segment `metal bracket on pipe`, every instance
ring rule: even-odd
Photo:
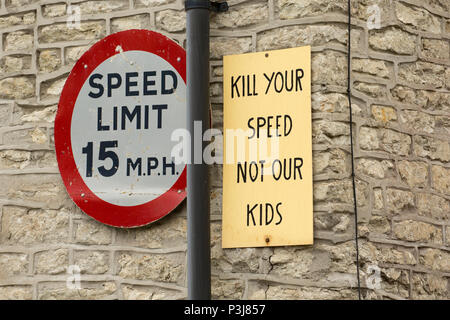
[[[216,2],[200,0],[186,0],[185,3],[185,9],[186,11],[190,9],[198,8],[202,8],[210,10],[216,12],[227,12],[229,7],[227,2]]]
[[[224,12],[228,11],[229,7],[227,2],[210,2],[211,8],[209,9],[215,12]]]

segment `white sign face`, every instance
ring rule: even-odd
[[[166,140],[176,128],[186,128],[186,85],[176,70],[166,61],[153,53],[142,51],[128,51],[117,54],[99,65],[90,75],[80,91],[73,111],[71,133],[72,148],[75,162],[80,175],[93,193],[103,200],[119,206],[133,206],[142,204],[154,199],[167,191],[178,179],[184,168],[185,164],[176,164],[171,157],[171,151],[176,143]]]
[[[186,127],[186,55],[184,49],[167,37],[149,30],[127,30],[110,35],[100,40],[81,56],[70,73],[62,91],[55,120],[55,146],[59,169],[65,186],[71,198],[84,212],[100,222],[117,227],[135,227],[144,225],[160,219],[175,209],[186,196],[186,164],[178,162],[171,155],[180,150],[183,141],[172,139],[174,132],[184,132]]]

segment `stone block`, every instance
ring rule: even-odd
[[[41,204],[42,208],[47,208],[58,209],[64,204],[68,197],[60,176],[55,174],[29,174],[27,175],[16,175],[12,181],[9,176],[0,176],[0,198],[7,199],[11,201],[32,201]]]
[[[178,212],[173,212],[162,219],[155,222],[147,226],[142,227],[138,229],[116,229],[116,242],[139,247],[150,248],[167,248],[181,246],[185,244],[187,228],[186,218],[180,215],[185,209],[176,210]]]
[[[331,175],[339,175],[348,176],[350,173],[350,158],[349,154],[341,149],[332,149],[325,151],[313,151],[313,171],[314,175],[324,174]]]
[[[338,288],[340,289],[333,289],[314,287],[301,287],[274,285],[270,285],[266,293],[266,300],[320,300],[324,299],[339,300],[350,300],[357,299],[357,294],[356,290],[346,289]]]
[[[428,186],[428,167],[427,163],[423,162],[412,161],[403,161],[398,161],[398,168],[399,174],[402,180],[412,188],[424,188]]]
[[[0,28],[6,28],[18,25],[29,25],[35,23],[36,17],[36,15],[34,11],[22,13],[16,13],[8,15],[0,16]]]
[[[409,155],[411,147],[411,138],[409,135],[395,131],[390,129],[378,128],[361,127],[359,134],[359,145],[361,149],[369,151],[383,151],[391,154],[402,155],[404,156]]]
[[[134,285],[128,284],[122,284],[122,295],[125,300],[177,300],[182,299],[187,297],[185,293],[174,290],[153,286]]]
[[[69,253],[68,249],[59,249],[55,250],[52,250],[40,252],[35,255],[35,272],[38,274],[60,274],[65,273],[68,267],[68,263]]]
[[[150,27],[150,18],[149,14],[141,14],[139,15],[130,16],[126,17],[114,18],[111,21],[111,32],[114,33],[121,31],[132,29],[149,29]]]
[[[413,138],[413,143],[414,141],[413,148],[414,154],[420,157],[428,158],[432,160],[438,160],[446,162],[450,161],[450,144],[448,141],[439,139],[432,137],[415,135]]]
[[[221,280],[214,277],[211,281],[211,293],[212,299],[223,300],[237,300],[242,299],[245,288],[245,282],[242,280],[237,280],[233,279]]]
[[[313,120],[312,125],[312,140],[313,144],[325,144],[329,146],[344,146],[350,144],[350,136],[349,138],[350,129],[348,124],[343,122],[336,122],[328,120]]]
[[[397,18],[403,23],[415,29],[428,32],[433,33],[439,34],[441,30],[441,26],[440,19],[426,10],[421,8],[412,6],[408,6],[401,2],[395,2],[395,13]]]
[[[6,286],[0,286],[0,300],[31,300],[33,296],[33,290],[32,286],[24,285],[10,285]]]
[[[422,53],[425,58],[437,59],[444,60],[448,60],[450,57],[450,50],[449,43],[450,42],[436,39],[428,39],[424,38],[423,40],[422,38]]]
[[[397,121],[397,112],[395,108],[386,106],[378,105],[372,105],[371,108],[371,113],[373,118],[378,122],[384,125],[388,124],[389,123],[396,123]]]
[[[156,26],[161,29],[168,32],[180,32],[186,29],[186,13],[183,9],[183,11],[171,10],[166,10],[160,11],[156,13]]]
[[[67,5],[64,3],[58,3],[54,4],[49,4],[42,6],[42,13],[43,17],[52,19],[50,18],[60,17],[66,15],[67,11]]]
[[[387,90],[385,85],[370,83],[356,81],[354,84],[354,89],[360,92],[370,98],[377,99],[385,99],[387,95]]]
[[[26,209],[21,207],[5,206],[3,209],[0,239],[3,244],[19,244],[23,245],[49,243],[67,243],[69,239],[69,214],[63,210]]]
[[[314,92],[311,97],[312,101],[312,112],[337,113],[347,113],[349,107],[348,98],[346,95],[338,93],[332,93]]]
[[[5,51],[21,51],[21,53],[24,51],[28,51],[32,49],[34,41],[33,34],[32,30],[17,30],[19,31],[14,31],[3,35],[4,38],[3,43]]]
[[[81,289],[72,289],[67,287],[66,283],[50,282],[42,282],[38,284],[38,299],[41,300],[98,300],[102,299],[105,300],[117,298],[115,295],[117,290],[117,285],[113,282],[80,282]]]
[[[347,29],[341,26],[329,24],[331,25],[290,26],[277,28],[261,32],[257,36],[257,50],[262,51],[287,48],[308,45],[314,46],[325,45],[330,43],[346,45],[347,39]]]
[[[420,263],[424,266],[430,269],[435,271],[446,272],[450,272],[450,253],[442,250],[428,248],[420,250]]]
[[[388,188],[386,191],[386,200],[387,208],[390,212],[395,213],[401,213],[409,211],[414,210],[415,206],[414,195],[412,192],[393,188]]]
[[[93,14],[106,13],[121,10],[127,9],[129,5],[129,1],[125,0],[110,0],[106,1],[88,1],[77,4],[80,8],[81,14]]]
[[[267,3],[256,3],[254,4],[250,4],[231,6],[227,12],[219,13],[212,13],[210,23],[212,29],[217,28],[240,28],[249,26],[268,21],[269,11]]]
[[[305,1],[299,0],[276,0],[276,9],[279,13],[280,19],[292,19],[311,16],[319,16],[325,14],[332,13],[336,13],[345,14],[347,11],[347,3],[343,0],[321,0],[313,1],[309,0]]]
[[[33,97],[35,94],[35,76],[18,76],[16,77],[5,78],[0,81],[0,99],[24,99]]]
[[[5,279],[11,277],[18,276],[22,276],[27,274],[29,265],[28,258],[28,254],[18,253],[0,253],[0,279]],[[0,298],[1,296],[1,291],[2,287],[0,287]]]
[[[409,63],[403,63],[399,64],[398,73],[398,79],[406,83],[410,83],[414,85],[432,87],[435,89],[445,87],[445,75],[446,69],[444,66],[421,61]]]
[[[311,77],[312,85],[328,85],[347,86],[347,81],[346,77],[341,76],[346,73],[347,67],[347,61],[346,56],[340,53],[332,51],[324,51],[319,53],[312,53],[311,70]]]
[[[373,76],[384,78],[389,78],[391,73],[392,65],[385,61],[381,60],[367,59],[357,58],[353,58],[351,63],[352,71]]]
[[[109,270],[109,261],[110,253],[105,251],[76,251],[74,254],[74,264],[78,266],[82,274],[106,274]]]
[[[443,194],[448,195],[450,192],[450,168],[443,167],[441,166],[433,165],[431,170],[432,172],[432,185],[435,190]]]
[[[394,26],[386,27],[388,28],[370,30],[368,42],[370,47],[375,50],[384,51],[395,54],[409,55],[413,55],[415,53],[416,41],[416,36],[407,32],[406,32],[399,28]]]
[[[429,243],[438,244],[442,244],[442,228],[440,227],[423,222],[410,220],[406,220],[402,221],[394,222],[393,228],[394,236],[401,240],[417,242]]]
[[[233,54],[246,53],[251,51],[252,43],[251,37],[234,38],[228,37],[212,37],[210,41],[210,59],[222,59],[223,55],[229,55]]]
[[[46,99],[57,98],[61,95],[63,88],[68,76],[68,74],[54,79],[52,79],[48,80],[41,83],[40,92],[40,96],[42,100]]]
[[[402,103],[414,105],[418,106],[424,109],[429,111],[450,112],[450,93],[432,91],[422,90],[415,90],[407,87],[401,86],[396,86],[390,91],[394,99]]]
[[[102,224],[98,222],[91,218],[85,218],[87,219],[80,220],[75,223],[74,239],[76,243],[84,244],[99,245],[103,245],[110,244],[112,240],[112,227]]]
[[[137,8],[142,8],[155,7],[164,5],[176,2],[176,0],[134,0],[134,6]]]
[[[39,71],[48,73],[51,72],[56,71],[61,65],[61,57],[60,50],[58,49],[47,49],[39,52],[38,64],[39,66]]]
[[[368,176],[379,179],[389,178],[395,176],[395,167],[393,162],[388,160],[367,159],[363,158],[357,161],[357,172],[361,173]]]
[[[413,273],[412,278],[412,290],[411,298],[414,299],[427,300],[448,299],[448,289],[447,279],[441,277],[437,275],[429,274],[417,273]]]
[[[75,47],[69,47],[65,48],[65,62],[67,65],[71,65],[76,63],[81,56],[89,49],[89,46],[79,46]]]
[[[4,56],[4,57],[0,59],[0,72],[5,73],[3,74],[12,73],[23,71],[31,68],[31,55],[22,55],[18,54],[20,55],[14,55]]]
[[[433,194],[425,193],[416,193],[417,204],[417,208],[420,215],[435,219],[445,220],[449,218],[450,206],[450,200],[444,198]],[[447,239],[450,240],[450,238]]]
[[[150,280],[175,283],[183,281],[185,270],[185,257],[184,253],[163,254],[144,254],[124,252],[118,255],[118,275],[125,279]]]
[[[97,21],[91,21],[81,22],[79,28],[73,28],[69,26],[65,23],[56,23],[49,25],[39,27],[38,38],[39,43],[52,43],[65,41],[86,40],[92,40],[102,38],[106,35],[106,26],[104,20],[99,20]]]

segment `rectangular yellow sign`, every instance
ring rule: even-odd
[[[223,215],[222,238],[223,248],[297,245],[313,244],[313,203],[311,117],[311,50],[309,46],[279,50],[226,56],[223,61],[224,111]]]

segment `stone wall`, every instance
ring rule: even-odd
[[[186,203],[159,222],[143,228],[124,230],[104,226],[85,215],[70,200],[60,179],[54,151],[53,122],[63,84],[75,62],[98,39],[118,31],[134,28],[146,28],[160,32],[185,46],[185,14],[182,0],[114,0],[110,1],[20,0],[0,0],[0,299],[186,299]],[[449,299],[450,278],[450,0],[352,0],[352,84],[354,119],[355,162],[359,218],[361,281],[364,299]],[[315,242],[313,246],[299,247],[221,249],[221,166],[211,167],[212,292],[214,299],[357,299],[353,206],[347,89],[347,0],[229,0],[230,12],[211,15],[211,96],[214,127],[222,129],[222,55],[312,45],[312,106],[314,166],[314,218]],[[80,28],[67,28],[69,4],[81,8]],[[81,272],[81,289],[71,289],[65,284],[75,264]],[[380,25],[372,29],[373,12],[380,12]]]

